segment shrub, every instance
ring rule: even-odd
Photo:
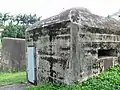
[[[88,80],[82,83],[77,83],[70,85],[60,85],[48,83],[46,84],[41,84],[37,86],[32,86],[31,88],[31,86],[25,89],[26,90],[120,90],[120,65],[117,66],[113,68],[113,67],[111,68],[106,72],[101,73],[99,76],[91,78]]]
[[[20,25],[13,25],[11,24],[7,26],[3,29],[5,30],[3,31],[1,36],[2,38],[5,37],[20,38],[25,38],[25,32],[26,26]]]

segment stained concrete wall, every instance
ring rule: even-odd
[[[23,71],[26,70],[26,66],[25,51],[25,39],[11,38],[7,38],[7,37],[3,39],[2,44],[2,57],[0,61],[0,71],[11,72],[15,71],[15,72],[19,71]]]
[[[39,82],[57,82],[69,84],[78,81],[80,82],[85,80],[93,76],[93,75],[97,75],[106,70],[111,66],[117,65],[120,59],[120,36],[118,35],[103,32],[101,33],[94,32],[89,31],[89,28],[82,28],[81,26],[68,22],[63,24],[62,23],[58,23],[47,27],[37,29],[26,32],[26,38],[27,46],[34,44],[36,47],[36,51],[37,71],[37,78]],[[110,50],[112,49],[116,50],[117,55],[113,56],[106,55],[106,56],[99,57],[98,55],[98,51],[101,50]],[[99,32],[100,32],[101,29],[97,28]],[[109,62],[108,64],[106,63]]]
[[[97,33],[97,30],[96,33],[90,32],[89,29],[86,29],[86,30],[78,26],[79,28],[80,29],[76,31],[79,31],[76,36],[79,38],[77,38],[76,47],[76,55],[73,56],[76,56],[76,61],[78,61],[74,63],[76,67],[76,71],[73,73],[76,73],[76,78],[78,78],[74,81],[83,81],[94,75],[97,75],[106,70],[112,66],[117,65],[119,63],[120,59],[119,60],[120,56],[120,35],[111,34],[107,33]],[[98,54],[101,49],[104,53],[106,49],[108,54],[106,54],[99,56],[99,54]],[[74,29],[73,29],[74,31],[76,30]],[[75,26],[77,27],[76,24]],[[115,51],[112,51],[113,50]]]
[[[46,81],[57,82],[66,82],[70,81],[71,75],[74,76],[71,69],[70,68],[72,64],[71,61],[71,37],[70,39],[71,35],[70,33],[71,28],[70,28],[68,23],[67,25],[65,24],[61,25],[61,23],[57,25],[56,26],[55,28],[49,27],[51,28],[45,28],[42,30],[34,30],[26,33],[27,37],[26,38],[27,46],[34,44],[36,45],[36,50],[37,70],[37,77],[38,81],[42,82]],[[68,77],[65,76],[69,75],[68,76]]]

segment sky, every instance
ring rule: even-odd
[[[37,14],[37,16],[42,16],[42,19],[47,18],[54,15],[58,14],[63,11],[69,8],[76,7],[84,7],[86,8],[93,13],[101,16],[107,16],[112,14],[116,12],[120,9],[120,0],[0,0],[0,12],[4,13],[6,12],[10,12],[12,14],[26,13],[27,14],[31,13],[33,14]]]

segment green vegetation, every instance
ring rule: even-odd
[[[82,83],[77,83],[70,85],[60,85],[48,83],[46,84],[41,84],[38,86],[31,86],[25,89],[26,90],[120,90],[120,66],[115,66],[117,67],[111,68],[106,72],[101,73],[99,76],[95,77],[92,78]]]
[[[25,14],[11,15],[9,14],[11,13],[0,13],[0,28],[3,29],[4,29],[4,30],[1,37],[3,38],[4,37],[20,38],[25,38],[25,32],[26,28],[32,24],[33,24],[38,21],[40,21],[41,17],[37,17],[37,16],[35,13],[34,15],[30,14],[29,15]]]
[[[17,25],[13,25],[11,24],[5,27],[3,32],[1,36],[2,38],[5,37],[19,38],[25,38],[25,31],[26,27],[25,26]]]
[[[26,81],[26,72],[19,72],[15,73],[0,73],[0,86],[2,86],[10,84],[23,83]]]
[[[32,14],[27,15],[29,14],[22,14],[12,15],[9,13],[0,13],[0,26],[5,26],[7,24],[22,25],[29,25],[35,23],[36,21],[40,21],[41,17],[37,17],[37,15],[35,14],[32,15]]]

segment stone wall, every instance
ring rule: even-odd
[[[2,42],[2,57],[0,61],[0,71],[10,72],[14,71],[12,72],[16,71],[14,72],[18,71],[22,71],[26,70],[26,66],[25,51],[25,41],[24,39],[10,38],[4,38]]]

